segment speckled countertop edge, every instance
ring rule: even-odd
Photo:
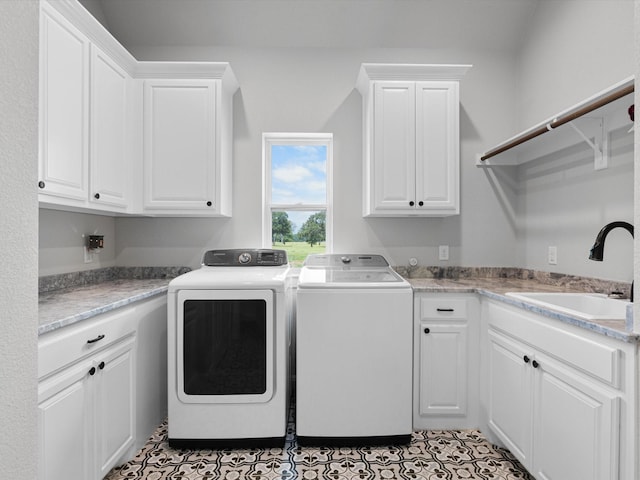
[[[632,319],[632,308],[627,308],[627,320],[597,320],[589,321],[514,298],[504,295],[509,292],[587,292],[592,290],[588,288],[570,287],[563,285],[553,285],[542,283],[536,280],[509,278],[466,278],[454,279],[432,278],[408,278],[408,282],[412,285],[414,292],[441,293],[473,293],[535,313],[592,331],[612,338],[631,343],[640,342],[640,335],[631,331]]]
[[[188,267],[111,267],[95,270],[40,277],[39,312],[38,336],[91,318],[146,299],[166,294],[169,282],[177,276],[190,270]]]
[[[552,282],[545,273],[541,281],[539,274],[510,268],[507,277],[503,276],[507,269],[483,269],[462,274],[456,269],[456,278],[407,278],[415,292],[452,293],[475,293],[507,304],[627,342],[640,342],[640,335],[631,331],[632,319],[632,308],[627,309],[627,322],[612,320],[587,321],[506,296],[505,292],[516,291],[559,292],[591,292],[611,287],[624,289],[624,285],[612,285],[606,281],[602,287],[599,280],[568,278],[561,275],[562,281]],[[41,292],[39,300],[39,321],[38,336],[142,300],[166,294],[170,280],[190,269],[184,268],[154,269],[115,269],[106,276],[100,275],[96,283]],[[452,272],[431,270],[426,274],[446,276]],[[489,276],[475,276],[481,273]],[[148,276],[161,278],[140,278]]]
[[[60,292],[51,292],[40,296],[39,303],[39,319],[38,336],[76,323],[130,304],[167,293],[169,279],[133,279],[131,280],[122,280],[108,281],[98,285],[79,287]]]

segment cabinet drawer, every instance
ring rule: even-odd
[[[420,320],[462,320],[467,319],[467,300],[463,299],[433,298],[419,298],[419,303]]]
[[[136,328],[135,313],[137,307],[126,307],[107,314],[100,315],[92,320],[87,320],[71,326],[61,328],[41,336],[38,342],[38,378],[40,379],[86,356],[94,353],[135,332]]]
[[[604,342],[600,343],[589,338],[587,334],[582,335],[564,328],[547,324],[545,318],[510,307],[491,303],[489,307],[489,326],[502,331],[531,346],[537,350],[561,360],[575,368],[617,388],[620,387],[621,351],[617,348]]]

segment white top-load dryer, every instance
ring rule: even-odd
[[[381,255],[350,255],[328,254],[308,256],[301,270],[297,289],[296,350],[296,432],[299,445],[375,445],[409,443],[412,431],[412,333],[413,295],[411,285],[395,272]]]

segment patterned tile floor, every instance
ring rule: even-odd
[[[405,446],[346,448],[299,447],[296,442],[294,423],[290,422],[284,448],[223,450],[177,450],[170,448],[167,442],[167,421],[161,424],[135,458],[125,464],[114,468],[104,480],[144,479],[149,480],[211,480],[215,479],[282,480],[410,480],[488,479],[497,480],[533,479],[508,452],[492,445],[477,431],[426,431],[414,432],[410,444]]]

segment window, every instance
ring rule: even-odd
[[[332,175],[332,134],[264,133],[263,138],[263,247],[287,250],[291,265],[299,268],[308,254],[328,252],[332,251]]]

